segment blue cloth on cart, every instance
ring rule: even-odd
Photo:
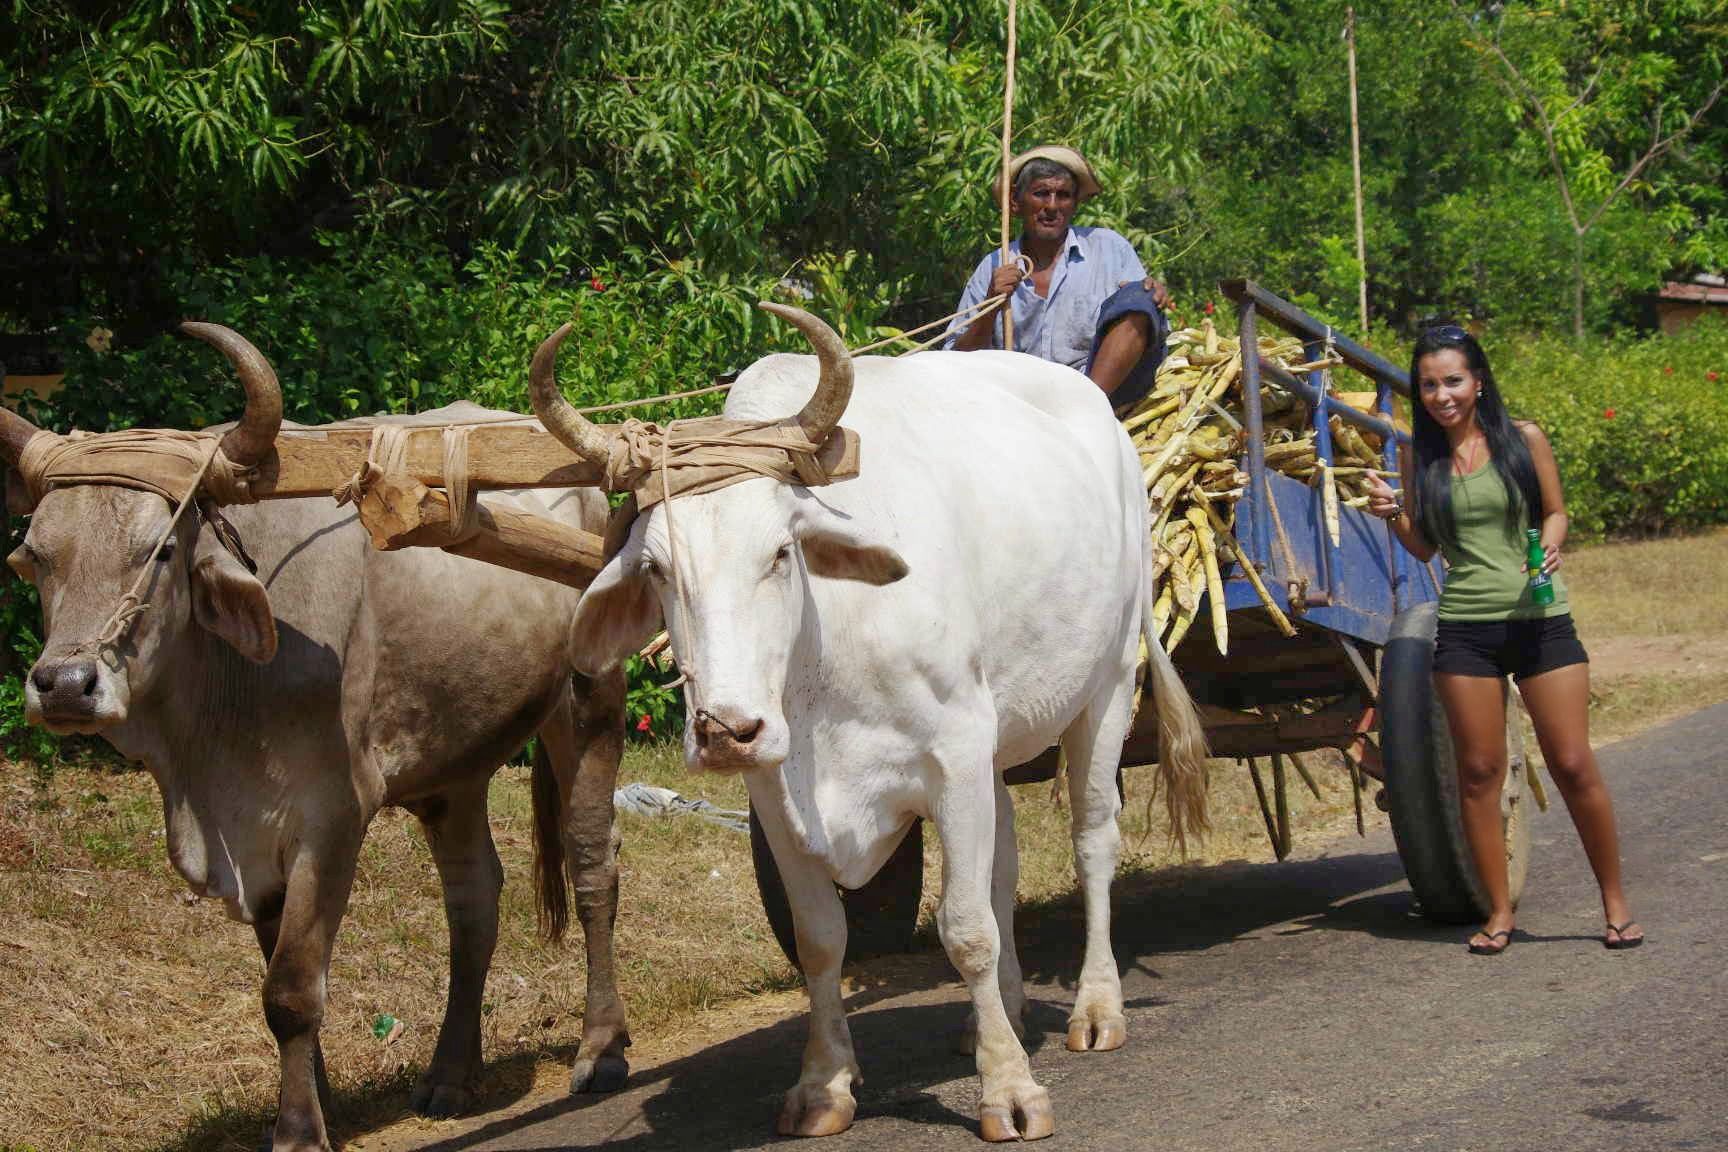
[[[1140,313],[1150,317],[1151,331],[1146,352],[1110,397],[1112,405],[1119,415],[1124,414],[1150,392],[1155,382],[1156,373],[1165,356],[1170,329],[1164,313],[1158,308],[1143,280],[1133,280],[1120,286],[1102,305],[1096,326],[1092,350],[1084,369],[1088,373],[1109,328],[1116,322],[1133,313]]]

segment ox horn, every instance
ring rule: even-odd
[[[546,429],[582,459],[603,465],[609,456],[609,437],[574,408],[563,395],[556,380],[555,363],[559,348],[574,328],[568,321],[539,345],[533,357],[530,370],[530,390],[533,407]]]
[[[819,378],[814,394],[797,416],[796,421],[810,441],[816,444],[823,443],[842,418],[851,397],[854,376],[851,355],[836,332],[822,320],[804,310],[763,300],[758,306],[799,329],[811,344],[820,364]]]
[[[223,455],[235,465],[245,467],[259,463],[271,450],[283,420],[283,406],[276,374],[266,359],[252,344],[230,329],[213,323],[186,321],[179,326],[183,332],[213,346],[225,356],[237,375],[246,394],[246,405],[239,422],[223,436],[220,446]]]
[[[51,436],[55,434],[41,430],[24,418],[0,405],[0,460],[13,467],[18,467],[25,445],[38,434]]]

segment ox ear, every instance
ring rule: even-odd
[[[909,574],[909,566],[893,548],[866,540],[849,525],[835,517],[823,516],[801,525],[798,535],[807,570],[813,575],[834,579],[851,580],[879,586],[896,582]]]
[[[625,560],[635,552],[628,548],[609,561],[585,591],[571,620],[567,643],[568,654],[575,670],[590,677],[613,667],[643,647],[662,626],[662,613],[657,594],[635,564]]]
[[[216,539],[214,531],[200,531],[191,571],[194,614],[199,625],[221,638],[247,659],[259,664],[268,663],[276,653],[278,641],[277,630],[267,591],[260,581],[232,556]]]

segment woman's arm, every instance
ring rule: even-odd
[[[1539,516],[1533,518],[1538,524],[1545,555],[1543,571],[1552,574],[1560,565],[1562,547],[1567,537],[1569,525],[1557,463],[1550,443],[1544,432],[1534,422],[1520,422],[1519,428],[1529,449],[1540,489],[1541,505]]]
[[[1367,511],[1388,521],[1390,528],[1402,547],[1418,560],[1425,563],[1433,557],[1437,549],[1426,537],[1417,523],[1413,512],[1414,476],[1414,468],[1407,444],[1400,444],[1399,451],[1401,489],[1395,491],[1377,475],[1369,474],[1369,500]]]

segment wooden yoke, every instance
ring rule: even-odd
[[[476,424],[470,432],[470,488],[474,491],[493,489],[599,486],[604,475],[601,465],[581,459],[536,423]],[[364,427],[284,428],[276,436],[272,451],[259,462],[249,485],[255,499],[280,499],[328,496],[355,476],[368,458],[373,429]],[[407,475],[427,486],[443,486],[443,426],[430,424],[405,428],[408,441],[404,469]]]
[[[359,516],[377,550],[389,551],[409,547],[438,547],[451,553],[583,589],[592,581],[604,564],[604,539],[598,535],[542,516],[497,505],[478,504],[471,528],[452,537],[452,515],[448,496],[409,476],[385,475],[369,487],[358,503]]]

